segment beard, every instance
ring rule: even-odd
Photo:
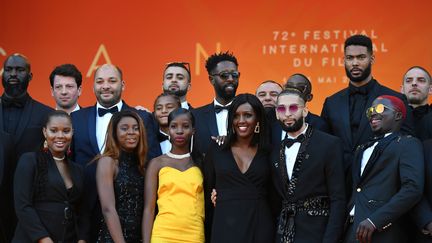
[[[187,93],[187,89],[181,90],[182,89],[174,90],[164,89],[164,93],[166,93],[179,97],[179,98],[185,96]]]
[[[351,72],[347,68],[345,65],[345,70],[346,74],[350,81],[357,83],[362,81],[366,79],[370,74],[371,72],[371,68],[372,64],[370,62],[369,64],[363,72],[362,73],[360,76],[356,77],[352,76]]]
[[[294,132],[299,131],[302,127],[304,123],[304,119],[302,117],[301,119],[295,120],[294,124],[293,124],[290,126],[288,126],[284,123],[280,121],[279,121],[281,125],[283,130],[286,132]]]
[[[30,77],[26,76],[24,80],[19,80],[19,83],[15,84],[10,84],[8,81],[7,82],[3,76],[2,80],[2,84],[4,88],[4,93],[8,96],[12,98],[15,98],[20,97],[26,93],[27,92],[28,84],[29,86]]]
[[[233,84],[229,83],[231,84],[226,84],[222,86],[216,85],[215,86],[214,85],[217,96],[225,100],[231,100],[235,97],[237,88],[238,87],[237,84],[231,83]],[[227,92],[226,89],[228,86],[232,86],[233,87],[233,91],[231,92]]]

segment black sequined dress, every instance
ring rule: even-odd
[[[123,152],[120,155],[118,169],[118,173],[114,181],[114,188],[116,204],[116,209],[119,216],[123,234],[125,241],[129,243],[140,242],[142,241],[141,234],[141,227],[143,212],[144,176],[138,171],[138,159],[135,154]],[[114,242],[112,239],[104,219],[103,220],[102,228],[99,234],[98,242]]]

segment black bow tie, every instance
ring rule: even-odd
[[[17,98],[12,98],[8,97],[5,95],[3,95],[1,100],[5,108],[6,107],[15,107],[20,108],[24,107],[27,100],[27,95]]]
[[[229,105],[225,106],[215,105],[215,107],[214,108],[216,113],[218,113],[222,111],[223,110],[228,110],[229,109]]]
[[[158,141],[161,142],[166,141],[164,140],[169,140],[169,136],[166,135],[160,132],[158,134]]]
[[[109,113],[114,114],[112,113],[118,112],[118,107],[116,106],[113,107],[108,109],[100,108],[98,108],[98,115],[99,117],[103,117],[105,114]]]
[[[349,86],[349,94],[352,95],[358,94],[363,95],[367,95],[368,93],[367,88],[364,86],[361,87]]]
[[[300,134],[297,138],[293,139],[287,137],[287,134],[284,140],[283,141],[284,146],[287,146],[285,147],[290,148],[293,144],[297,142],[302,143],[305,139],[305,138],[304,134]]]
[[[377,142],[383,138],[384,138],[384,134],[376,136],[375,136],[369,139],[364,145],[364,147],[365,149],[370,147],[374,145]]]

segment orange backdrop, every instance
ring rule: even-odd
[[[57,64],[74,63],[83,73],[83,92],[79,102],[83,106],[94,105],[95,99],[92,89],[92,77],[95,66],[108,62],[114,63],[123,69],[126,86],[124,98],[131,105],[141,105],[151,108],[154,98],[161,92],[162,72],[166,63],[173,61],[186,61],[192,64],[192,89],[187,97],[195,107],[209,103],[213,96],[213,90],[208,80],[204,66],[207,56],[217,51],[231,50],[237,56],[242,74],[238,93],[249,92],[253,93],[260,82],[270,79],[283,83],[290,74],[301,72],[310,77],[313,83],[314,100],[310,106],[313,112],[319,113],[325,97],[347,86],[343,64],[343,40],[353,33],[364,33],[371,37],[376,47],[376,62],[373,67],[373,76],[382,83],[399,91],[403,74],[410,66],[419,65],[431,70],[432,64],[432,21],[430,17],[431,1],[374,1],[370,0],[356,1],[290,1],[232,1],[224,0],[214,1],[196,0],[174,1],[33,1],[15,0],[1,3],[0,28],[0,62],[4,62],[5,56],[19,51],[30,58],[34,77],[30,84],[30,94],[36,99],[54,107],[54,103],[50,94],[48,76]]]

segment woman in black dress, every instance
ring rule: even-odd
[[[210,147],[204,161],[204,170],[206,210],[206,238],[214,243],[236,243],[273,242],[275,221],[272,214],[268,199],[271,186],[270,163],[268,159],[269,138],[264,109],[261,103],[253,94],[240,94],[234,100],[228,112],[228,134],[222,147],[215,145]],[[210,192],[215,188],[217,192],[217,204],[214,208],[210,201]]]
[[[109,123],[105,142],[106,146],[102,155],[98,158],[96,176],[96,181],[102,212],[104,217],[101,231],[99,233],[98,242],[125,242],[132,243],[141,241],[141,226],[143,211],[144,177],[144,166],[147,150],[145,130],[142,120],[134,111],[122,111],[114,114]]]
[[[31,152],[23,154],[20,159],[17,166],[14,179],[14,192],[15,206],[18,222],[14,237],[12,242],[41,242],[45,243],[58,242],[76,242],[83,239],[81,232],[78,227],[83,219],[79,217],[79,213],[78,206],[81,200],[83,188],[83,170],[79,165],[69,160],[66,154],[71,141],[73,132],[71,118],[65,111],[55,111],[50,113],[43,129],[47,147],[42,152]]]

